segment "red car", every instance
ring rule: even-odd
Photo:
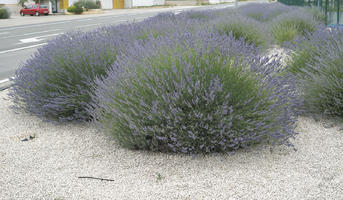
[[[49,14],[49,10],[47,5],[33,4],[35,5],[30,5],[26,6],[22,9],[20,11],[20,15],[22,16],[27,15],[31,15],[31,16],[35,15],[38,16],[42,14],[47,15]]]

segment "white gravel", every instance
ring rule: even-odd
[[[324,127],[323,121],[315,122],[312,118],[300,117],[297,129],[300,133],[294,141],[297,151],[284,147],[277,147],[273,153],[268,150],[245,152],[241,151],[233,155],[215,155],[193,158],[189,156],[126,150],[120,147],[109,137],[86,124],[72,124],[56,125],[42,121],[33,116],[24,113],[16,114],[9,108],[11,102],[3,99],[7,97],[7,91],[2,91],[0,97],[0,199],[51,199],[55,200],[70,199],[166,199],[274,199],[292,199],[296,200],[305,199],[327,199],[338,200],[343,199],[343,130],[338,130],[343,126]],[[79,176],[89,176],[112,179],[115,181],[105,181],[90,179],[80,179]],[[27,141],[20,141],[33,135],[34,139]],[[160,180],[157,174],[161,175]]]

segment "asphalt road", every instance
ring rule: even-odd
[[[119,15],[109,15],[97,17],[88,17],[80,19],[53,22],[29,25],[5,27],[0,28],[0,83],[5,81],[14,75],[15,70],[29,58],[30,58],[39,47],[47,43],[51,39],[59,35],[67,32],[76,30],[87,31],[92,30],[100,26],[109,25],[113,25],[135,21],[139,21],[156,15],[157,13],[166,12],[162,9],[157,9],[156,12],[123,14]],[[192,8],[196,10],[214,8],[232,7],[233,5],[224,4],[222,5],[208,6],[196,8]],[[184,8],[172,11],[177,14],[184,11]],[[28,18],[32,16],[24,16]]]

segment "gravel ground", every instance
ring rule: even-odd
[[[70,199],[171,199],[285,199],[331,199],[336,200],[343,199],[343,134],[342,125],[333,124],[329,121],[321,120],[317,122],[312,118],[300,117],[297,129],[300,133],[294,141],[297,151],[284,147],[277,147],[272,154],[268,149],[260,151],[253,150],[252,152],[241,151],[233,155],[212,155],[193,158],[189,156],[135,151],[120,148],[110,137],[103,134],[90,125],[84,124],[70,124],[56,125],[44,122],[25,113],[15,114],[10,109],[11,102],[7,100],[7,91],[2,91],[0,97],[0,199],[51,199],[55,200]],[[89,176],[111,179],[114,181],[104,181],[92,179],[82,179],[78,176]]]

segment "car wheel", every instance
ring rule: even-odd
[[[25,15],[24,12],[20,12],[20,15],[23,16]]]
[[[36,11],[35,14],[37,16],[39,16],[40,15],[38,11]]]

